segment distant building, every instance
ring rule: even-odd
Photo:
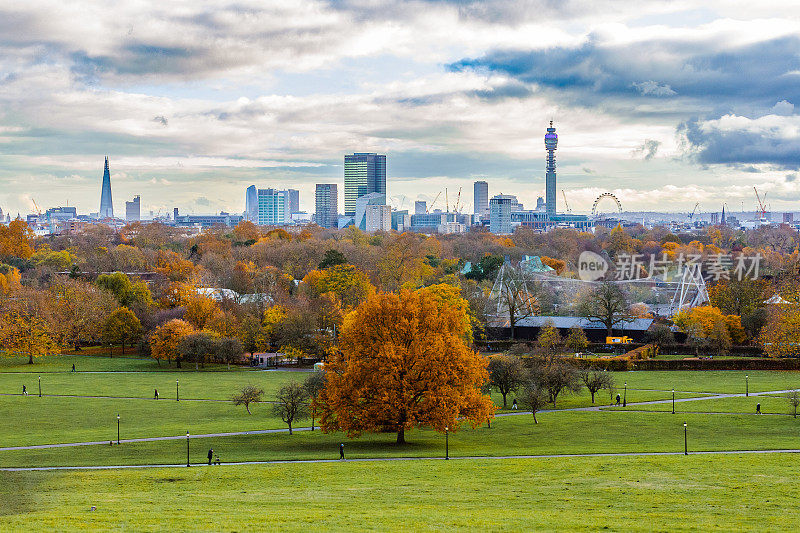
[[[243,219],[243,215],[232,215],[223,211],[217,215],[210,214],[204,215],[178,215],[176,207],[175,220],[176,226],[199,226],[203,228],[207,228],[217,225],[223,225],[233,227],[239,224]]]
[[[391,231],[392,220],[391,206],[387,205],[366,205],[365,212],[365,231],[369,232],[384,231]]]
[[[458,234],[465,233],[467,229],[467,225],[457,222],[446,222],[438,227],[438,233],[443,234]]]
[[[113,206],[108,157],[105,157],[104,172],[102,182],[100,209],[98,214],[98,218],[102,219],[114,217]]]
[[[411,217],[408,212],[408,210],[404,210],[400,211],[392,211],[391,216],[392,220],[391,225],[391,229],[402,233],[410,228],[411,224]]]
[[[299,190],[291,189],[287,190],[289,197],[289,205],[290,213],[296,213],[300,212],[299,201]]]
[[[334,183],[332,184],[317,184],[315,192],[315,221],[320,227],[327,228],[336,228],[338,224],[338,185]]]
[[[345,198],[344,215],[349,216],[356,216],[356,200],[365,195],[373,193],[386,194],[386,156],[375,153],[355,153],[351,155],[345,155],[344,168],[344,189]]]
[[[382,206],[386,206],[386,199],[385,194],[379,193],[371,193],[366,195],[362,196],[357,199],[355,215],[353,224],[360,229],[366,231],[367,223],[366,219],[367,211],[367,206],[375,205]],[[391,224],[391,219],[389,219],[389,224]]]
[[[553,126],[553,122],[551,119],[550,124],[544,139],[547,156],[545,193],[546,211],[548,215],[554,215],[556,212],[556,161],[555,152],[557,148],[558,138],[556,130]]]
[[[787,223],[790,224],[794,222],[794,213],[792,212],[787,212],[783,213],[783,223]]]
[[[440,227],[451,222],[456,222],[456,213],[446,213],[439,211],[434,213],[416,214],[411,216],[411,223],[410,230],[416,232],[429,234],[438,233]]]
[[[126,216],[125,218],[127,222],[141,221],[140,210],[140,196],[136,195],[131,202],[125,202],[126,206]]]
[[[540,212],[545,212],[546,210],[546,205],[544,199],[545,198],[539,197],[538,196],[536,204],[535,211]]]
[[[484,216],[489,214],[489,207],[488,184],[486,181],[476,181],[474,184],[474,213],[477,217]]]
[[[55,207],[47,210],[44,215],[44,219],[48,222],[63,221],[71,219],[77,219],[77,209],[74,207]]]
[[[291,216],[289,195],[289,191],[269,188],[267,189],[258,189],[258,224],[276,226],[286,225],[291,223]]]
[[[245,219],[254,223],[258,223],[258,193],[255,185],[247,187],[245,195]]]
[[[513,229],[511,217],[512,212],[519,210],[519,205],[516,196],[510,195],[500,194],[491,198],[489,203],[490,209],[490,231],[495,234],[509,234],[513,233]]]
[[[414,214],[418,215],[425,214],[427,211],[427,202],[425,201],[415,201],[415,210]]]

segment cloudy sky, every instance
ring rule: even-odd
[[[451,202],[463,186],[462,202],[471,210],[473,180],[487,179],[491,193],[517,194],[528,205],[544,192],[543,134],[549,120],[554,120],[559,134],[558,183],[575,211],[586,212],[599,192],[616,192],[626,210],[690,210],[697,201],[705,211],[755,207],[754,185],[765,192],[774,211],[800,210],[800,3],[786,0],[622,1],[609,0],[385,1],[188,1],[0,0],[0,208],[7,212],[30,212],[33,198],[42,207],[69,204],[86,213],[98,210],[103,156],[110,156],[116,212],[136,193],[142,196],[143,214],[180,208],[182,212],[242,211],[245,186],[300,188],[302,207],[312,211],[314,182],[343,182],[343,154],[357,150],[387,153],[388,193],[396,206],[413,207],[414,199],[431,199],[446,186]]]

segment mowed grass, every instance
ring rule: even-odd
[[[485,424],[475,429],[467,426],[449,434],[450,454],[455,457],[480,456],[577,454],[589,453],[683,452],[684,444],[684,421],[688,424],[689,451],[712,451],[790,449],[800,449],[800,420],[787,417],[736,415],[711,415],[608,411],[594,412],[553,411],[539,414],[540,424],[535,424],[530,414],[498,417],[489,429]],[[296,431],[291,437],[286,433],[200,438],[190,440],[191,463],[205,462],[207,449],[214,448],[223,462],[337,459],[339,443],[344,443],[348,457],[364,459],[394,457],[442,457],[445,453],[445,436],[430,430],[415,430],[406,433],[407,445],[395,445],[395,434],[365,434],[353,440],[340,433],[324,434],[318,431]],[[0,467],[171,464],[186,464],[186,439],[166,441],[124,443],[118,446],[100,445],[0,452]]]
[[[746,390],[746,382],[749,382],[749,392],[762,392],[800,388],[800,372],[796,371],[631,371],[613,373],[617,388],[621,390],[627,381],[629,393],[632,389],[648,389],[686,391],[698,393],[715,393],[744,394]]]
[[[712,413],[737,413],[756,414],[756,405],[760,404],[762,413],[788,415],[793,414],[793,408],[784,395],[758,395],[760,396],[707,399],[697,401],[681,402],[675,402],[675,413],[695,412]],[[626,409],[631,410],[671,412],[672,407],[671,402],[663,404],[637,405],[630,405]],[[621,409],[616,406],[611,409]],[[800,416],[800,406],[798,412]]]
[[[800,525],[800,515],[790,511],[800,495],[795,473],[797,457],[791,454],[762,455],[456,460],[450,461],[352,462],[66,472],[0,472],[0,518],[6,530],[130,530],[137,531],[228,530],[309,530],[445,531],[455,529],[509,531],[609,529],[619,531],[726,531],[739,530],[796,531]]]

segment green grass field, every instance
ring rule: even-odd
[[[520,459],[490,459],[486,457],[599,453],[683,452],[684,422],[688,424],[689,451],[800,449],[800,420],[787,416],[752,416],[757,401],[765,413],[788,413],[789,405],[783,395],[701,399],[711,393],[743,393],[746,374],[751,392],[781,390],[800,386],[800,372],[614,372],[618,393],[627,395],[627,410],[609,406],[612,395],[602,390],[595,399],[601,411],[569,410],[591,406],[589,393],[559,396],[558,409],[540,413],[538,425],[528,413],[496,417],[491,426],[463,427],[449,434],[450,462],[423,459],[445,455],[445,436],[423,428],[407,432],[408,444],[397,447],[392,434],[368,434],[355,439],[315,431],[191,438],[190,462],[201,464],[212,447],[225,463],[244,461],[328,460],[338,458],[338,444],[344,441],[348,459],[422,458],[414,461],[227,465],[217,468],[33,472],[0,472],[0,530],[37,529],[229,530],[322,528],[327,529],[564,529],[667,530],[794,529],[794,515],[780,510],[799,495],[793,472],[794,454]],[[266,404],[251,406],[252,416],[228,400],[243,384],[261,385],[268,401],[283,383],[306,378],[306,372],[216,368],[177,370],[142,358],[112,358],[82,355],[46,357],[29,366],[21,359],[0,359],[0,415],[4,423],[0,447],[116,439],[116,414],[121,414],[121,439],[284,428]],[[0,467],[186,464],[186,438],[174,440],[0,451]],[[677,397],[694,399],[676,404],[677,415],[670,414],[671,404],[639,405],[635,402],[670,399],[673,386]],[[175,379],[180,380],[181,401],[175,401]],[[18,395],[24,382],[30,396]],[[44,396],[37,397],[40,374]],[[162,400],[151,399],[157,386]],[[74,361],[79,372],[69,372]]]
[[[563,530],[668,531],[797,531],[800,519],[792,510],[800,494],[795,474],[797,457],[789,454],[760,455],[585,458],[324,463],[82,472],[0,472],[0,521],[3,530],[80,530],[189,531],[308,530],[446,531],[456,529],[501,531]]]

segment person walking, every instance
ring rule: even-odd
[[[157,400],[159,399],[159,395],[157,389],[155,389],[154,394],[154,399]]]
[[[758,414],[762,414],[761,412],[761,408],[760,403],[757,403],[756,408],[756,413]]]
[[[208,465],[211,465],[212,463],[213,453],[213,449],[209,449],[208,454]]]
[[[512,410],[517,410],[518,408],[517,400],[515,398],[512,403]]]
[[[621,398],[619,394],[617,394],[616,397],[616,405],[620,405],[620,402]]]
[[[344,448],[344,444],[342,443],[340,443],[339,452],[340,450],[340,460],[344,460],[345,459]]]
[[[27,390],[25,385],[23,385],[22,390],[22,395],[27,396],[28,396]]]
[[[76,368],[74,362],[72,365],[72,370],[70,371],[75,372],[76,372]]]

